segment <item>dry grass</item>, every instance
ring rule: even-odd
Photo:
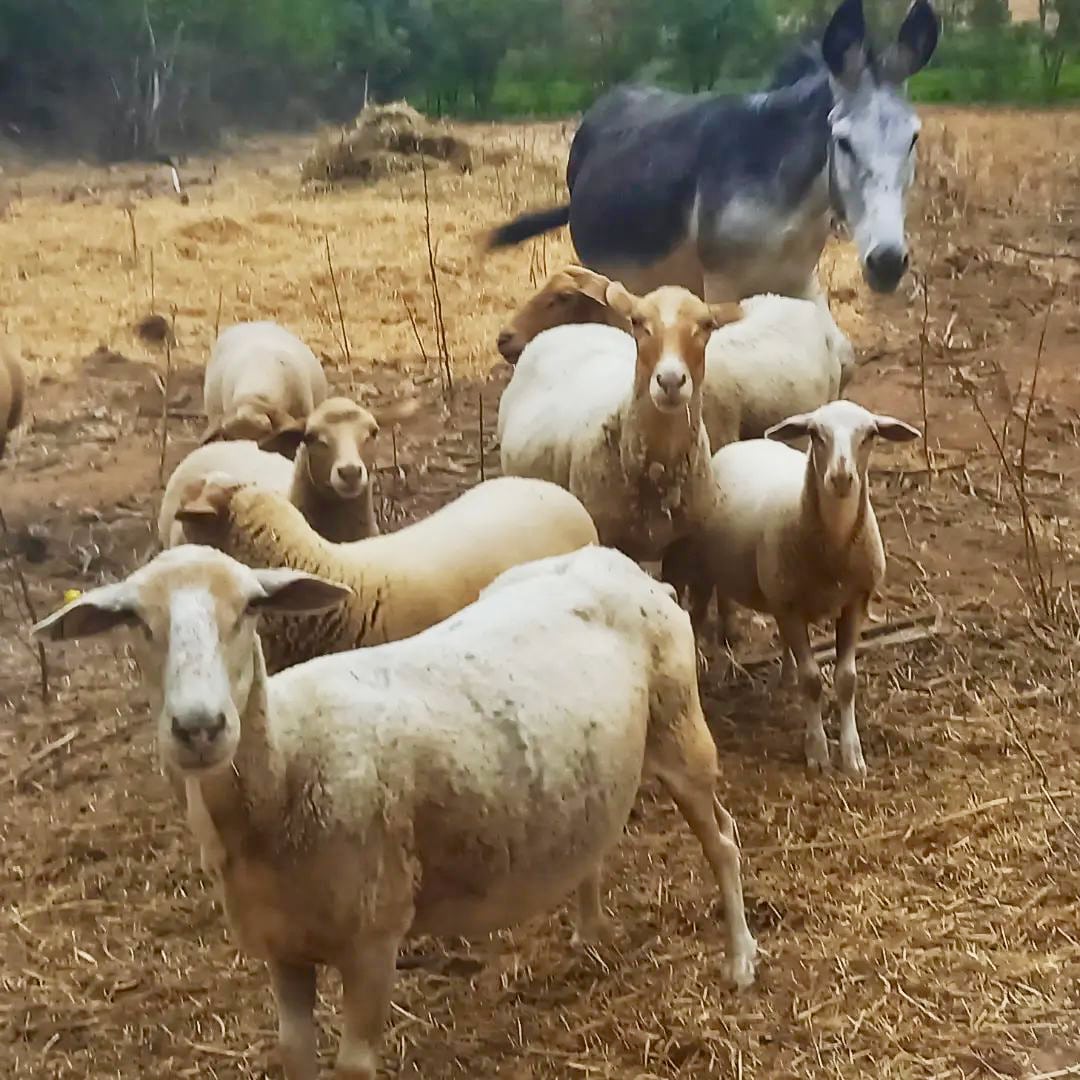
[[[867,654],[859,706],[870,775],[864,785],[805,776],[793,704],[760,680],[706,678],[706,706],[725,762],[725,799],[741,829],[750,920],[764,949],[759,986],[737,998],[721,986],[722,914],[697,847],[673,811],[649,789],[607,876],[620,934],[609,948],[572,952],[563,915],[480,944],[420,942],[398,984],[385,1068],[398,1077],[606,1078],[737,1077],[947,1078],[1065,1076],[1080,1059],[1080,846],[1076,675],[1080,630],[1070,590],[1076,581],[1080,397],[1074,371],[1080,315],[1074,195],[1080,115],[947,112],[927,118],[916,273],[930,282],[926,312],[914,285],[885,300],[863,290],[849,248],[832,248],[824,277],[864,359],[851,394],[872,407],[918,418],[923,366],[936,479],[931,491],[919,449],[878,455],[875,498],[892,559],[882,610],[888,617],[943,609],[940,636]],[[441,296],[458,393],[453,414],[443,414],[433,358],[426,367],[402,301],[416,314],[418,336],[433,344],[422,178],[415,174],[340,193],[301,194],[297,166],[303,143],[257,142],[188,169],[188,207],[138,173],[69,167],[5,175],[22,189],[1,225],[4,320],[24,339],[36,370],[31,426],[0,473],[5,509],[20,545],[46,544],[44,560],[22,563],[39,609],[58,604],[63,588],[123,572],[146,550],[157,465],[162,354],[131,331],[149,310],[148,251],[154,250],[158,310],[176,310],[174,452],[192,443],[199,368],[219,318],[277,317],[313,341],[340,386],[370,395],[411,378],[430,401],[429,426],[384,447],[394,525],[442,501],[477,476],[478,393],[491,426],[503,377],[491,345],[500,323],[538,277],[571,257],[565,236],[482,261],[473,236],[518,208],[558,198],[565,137],[559,125],[465,130],[465,138],[508,154],[466,176],[440,169],[429,176]],[[263,972],[232,949],[179,816],[154,769],[153,739],[123,646],[110,640],[54,653],[58,699],[45,710],[35,696],[35,658],[17,639],[24,620],[0,582],[0,702],[11,701],[0,723],[0,851],[0,1075],[22,1078],[256,1078],[273,1069],[273,1021]],[[1020,464],[1021,432],[1050,283],[1057,289],[1023,456],[1027,507],[1055,582],[1053,617],[1038,606],[1025,567],[1025,528],[1007,472]],[[324,238],[329,235],[353,365],[346,369]],[[133,267],[125,200],[134,198],[140,263]],[[751,649],[768,640],[755,626]]]

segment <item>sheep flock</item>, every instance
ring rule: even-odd
[[[18,209],[0,222],[10,253],[0,367],[0,544],[12,576],[0,586],[0,772],[6,772],[0,927],[0,1076],[433,1077],[1057,1077],[1080,1065],[1080,860],[1074,687],[1080,623],[1071,602],[1077,397],[1070,362],[1080,298],[1068,271],[995,248],[976,204],[1005,207],[1012,194],[962,172],[971,155],[995,148],[1022,160],[1025,129],[1002,141],[994,120],[930,113],[910,222],[915,262],[907,286],[884,300],[861,287],[850,246],[832,241],[818,273],[827,303],[766,295],[715,305],[672,285],[641,295],[579,264],[565,235],[482,258],[475,239],[519,201],[546,198],[566,156],[562,125],[472,130],[474,167],[383,179],[370,186],[298,192],[291,141],[190,180],[184,206],[148,179],[135,208],[141,250],[133,258],[115,172],[86,170],[70,200],[63,169],[28,172]],[[154,245],[156,309],[169,309],[176,340],[149,343],[130,331],[149,303],[140,259]],[[1015,247],[1053,247],[1041,217],[1016,213]],[[1046,148],[1035,172],[1061,179],[1065,152]],[[1043,391],[1031,376],[1040,336]],[[428,262],[425,216],[439,241]],[[40,694],[38,641],[49,686]]]

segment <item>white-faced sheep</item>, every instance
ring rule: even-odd
[[[303,569],[350,586],[355,595],[333,610],[317,616],[275,615],[267,620],[264,647],[271,672],[325,654],[401,639],[437,623],[476,599],[482,589],[507,568],[532,560],[571,551],[597,541],[595,525],[577,498],[552,484],[519,478],[498,478],[481,483],[428,517],[396,532],[348,544],[332,544],[313,531],[299,512],[279,495],[212,477],[191,493],[177,514],[191,540],[217,548],[251,566]]]
[[[25,381],[20,358],[13,344],[0,335],[0,460],[4,455],[8,438],[13,430],[21,423],[24,408],[25,390]]]
[[[633,297],[620,284],[607,282],[603,301],[632,325],[633,337],[611,326],[559,326],[543,334],[525,347],[499,405],[498,430],[504,474],[552,480],[577,495],[595,520],[601,542],[640,560],[657,560],[665,548],[707,514],[714,494],[709,471],[709,441],[701,421],[705,343],[723,318],[739,318],[737,305],[712,310],[686,289],[666,286],[643,298]]]
[[[209,425],[203,441],[224,440],[260,440],[298,421],[303,421],[328,395],[327,381],[319,361],[305,343],[289,331],[271,321],[239,323],[221,332],[215,344],[205,372],[204,405]]]
[[[766,439],[743,441],[721,448],[712,459],[712,470],[719,496],[713,516],[704,529],[670,549],[664,560],[664,579],[690,592],[692,620],[699,629],[713,588],[721,599],[774,615],[784,644],[795,660],[806,712],[806,758],[811,768],[828,768],[829,753],[821,716],[822,678],[809,643],[809,624],[825,618],[835,619],[837,650],[835,685],[840,708],[840,754],[845,771],[858,775],[866,772],[855,716],[856,648],[870,598],[885,576],[885,554],[870,498],[867,469],[874,438],[900,442],[920,437],[919,430],[900,420],[874,414],[851,401],[837,400],[804,415],[791,417],[768,431]],[[810,436],[809,449],[804,453],[770,439],[786,440]]]
[[[711,335],[705,350],[705,374],[702,392],[702,416],[713,450],[738,439],[761,437],[768,427],[797,412],[808,411],[837,397],[854,372],[854,350],[823,303],[774,295],[759,295],[741,301],[742,318],[721,327]],[[607,278],[579,266],[570,266],[556,273],[516,313],[498,337],[499,352],[511,363],[516,363],[525,347],[541,333],[561,325],[600,323],[630,332],[630,321],[606,302]]]
[[[456,617],[405,642],[320,659],[268,679],[255,624],[260,611],[319,611],[339,601],[343,588],[296,570],[252,570],[212,549],[186,545],[163,553],[125,580],[90,591],[37,626],[37,635],[66,640],[129,624],[146,627],[143,664],[163,760],[185,780],[189,824],[217,885],[238,946],[267,962],[277,1003],[280,1051],[287,1080],[313,1080],[317,1076],[315,1005],[317,966],[331,965],[343,978],[343,1026],[336,1067],[341,1080],[374,1080],[400,943],[413,935],[472,936],[524,923],[577,893],[580,937],[589,939],[601,930],[600,880],[603,859],[617,845],[645,773],[659,777],[698,839],[720,886],[728,938],[727,973],[741,987],[753,982],[756,946],[744,916],[739,853],[730,816],[716,803],[717,752],[700,707],[691,624],[666,589],[617,552],[596,548],[510,570]]]
[[[176,512],[192,486],[214,474],[227,474],[237,482],[254,484],[287,495],[319,535],[336,542],[354,541],[379,534],[374,511],[372,474],[372,444],[382,422],[393,422],[413,412],[413,401],[380,409],[378,415],[344,397],[331,397],[315,408],[305,421],[294,421],[258,445],[250,441],[214,442],[195,449],[173,470],[163,496],[158,521],[159,540],[164,548],[185,542],[182,523],[176,521]]]

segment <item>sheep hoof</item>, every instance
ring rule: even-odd
[[[854,747],[841,746],[841,755],[844,772],[854,778],[864,778],[867,774],[867,766],[860,746],[856,744]]]
[[[827,743],[823,736],[819,738],[808,737],[806,744],[806,758],[808,767],[811,772],[825,774],[831,772],[831,762]]]
[[[583,948],[598,947],[609,943],[615,938],[615,928],[611,921],[605,918],[592,921],[586,925],[576,926],[573,931],[571,938],[571,946],[575,948]]]
[[[725,978],[739,990],[747,989],[754,983],[756,972],[756,961],[758,950],[756,942],[751,936],[740,950],[738,954],[727,961],[724,970]]]

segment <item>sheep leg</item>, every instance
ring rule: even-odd
[[[718,768],[716,747],[698,705],[669,738],[663,740],[649,764],[668,791],[699,842],[719,885],[724,906],[728,946],[724,975],[742,990],[754,982],[757,945],[746,922],[741,875],[741,862],[732,819],[716,800],[715,790]]]
[[[856,776],[864,776],[867,771],[855,718],[856,652],[861,630],[863,607],[857,603],[844,607],[836,623],[836,650],[835,685],[840,715],[840,751],[843,767],[847,773]]]
[[[601,943],[609,939],[611,932],[611,925],[603,909],[601,899],[601,869],[599,866],[580,883],[577,890],[577,919],[571,942],[576,946],[584,946]]]
[[[294,965],[270,961],[269,966],[272,986],[278,1012],[279,1052],[286,1080],[317,1080],[317,1037],[313,1014],[316,1000],[316,971],[313,965]]]
[[[822,720],[822,678],[820,668],[810,646],[808,624],[798,616],[789,614],[776,618],[783,641],[794,657],[796,665],[799,686],[804,702],[806,730],[805,735],[805,750],[807,762],[811,769],[825,771],[830,767],[829,751]]]
[[[346,963],[339,965],[343,985],[342,1007],[344,1023],[336,1066],[336,1080],[375,1080],[377,1071],[377,1050],[389,1012],[399,941],[397,937],[387,936],[367,941],[353,952]]]

